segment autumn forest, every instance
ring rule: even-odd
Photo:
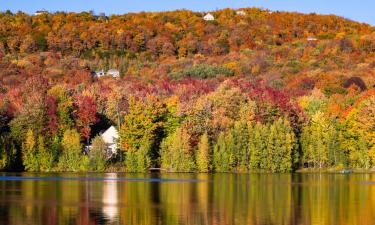
[[[239,11],[228,9],[211,12],[215,20],[205,21],[203,13],[184,10],[153,13],[132,13],[121,15],[96,15],[92,12],[72,13],[59,12],[34,15],[6,12],[0,13],[0,171],[119,171],[142,172],[154,168],[175,172],[288,172],[299,170],[372,169],[375,165],[375,27],[331,15],[303,14],[271,11],[254,8],[246,8]],[[107,155],[107,146],[99,135],[110,126],[116,127],[119,133],[117,154]],[[93,71],[119,70],[120,77],[116,78],[109,76],[95,77]]]

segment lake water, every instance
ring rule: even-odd
[[[117,174],[113,173],[71,174],[67,173],[49,174],[25,173],[21,174],[3,173],[0,178],[0,224],[9,225],[50,225],[61,224],[82,225],[95,224],[174,225],[178,224],[191,225],[213,224],[218,225],[281,225],[285,224],[306,225],[375,225],[375,174],[209,174]]]

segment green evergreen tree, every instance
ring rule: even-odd
[[[1,170],[5,169],[8,163],[7,153],[6,148],[6,140],[4,136],[0,135],[0,170]]]
[[[264,168],[265,169],[271,172],[275,172],[277,165],[275,164],[277,159],[275,159],[276,155],[276,150],[277,132],[275,124],[271,124],[270,126],[269,124],[269,132],[267,136],[266,147],[266,151],[265,151],[267,155],[265,158],[264,165],[265,165]]]
[[[148,168],[150,168],[152,163],[151,158],[150,151],[151,153],[151,142],[146,140],[147,141],[143,141],[139,149],[129,149],[126,153],[126,162],[125,160],[127,171],[132,172],[143,172],[147,171]]]
[[[315,167],[316,160],[315,159],[315,153],[314,144],[311,140],[313,139],[310,137],[312,134],[311,130],[312,130],[310,126],[307,125],[303,127],[302,133],[300,139],[302,151],[302,163],[306,165],[308,167]]]
[[[59,160],[59,169],[65,171],[78,171],[85,167],[85,160],[87,160],[82,157],[82,145],[80,141],[80,136],[78,132],[74,129],[70,130],[65,131],[61,142],[62,148],[62,153]]]
[[[234,152],[236,161],[235,163],[239,171],[247,171],[249,167],[250,156],[249,147],[249,127],[247,123],[243,122],[237,122],[232,130],[233,138],[234,136],[235,148],[236,148]]]
[[[256,140],[256,146],[260,146],[258,148],[260,152],[260,168],[263,170],[269,170],[269,166],[268,161],[270,156],[267,149],[268,145],[268,141],[270,129],[270,126],[268,125],[263,125],[259,123],[258,122],[256,132],[260,133],[255,140]]]
[[[288,120],[284,119],[278,119],[280,120],[276,121],[276,125],[278,133],[277,144],[278,144],[276,153],[277,163],[275,163],[279,166],[277,167],[277,171],[282,172],[288,172],[292,170],[293,162],[293,157],[296,157],[295,150],[296,152],[296,145],[297,147],[295,135],[292,128],[289,123]]]
[[[54,136],[51,142],[51,147],[50,145],[52,156],[53,154],[53,160],[55,164],[58,162],[60,155],[62,152],[62,148],[60,138],[59,136]]]
[[[287,172],[292,170],[293,162],[293,156],[296,149],[296,140],[295,135],[288,121],[280,118],[273,123],[267,126],[267,130],[270,132],[267,132],[265,154],[262,158],[261,168],[271,172]]]
[[[38,148],[39,158],[38,156],[40,169],[42,171],[51,171],[53,167],[53,164],[54,160],[52,152],[47,148],[45,144],[44,138],[43,136],[39,136],[38,139]]]
[[[300,137],[302,150],[303,155],[302,160],[304,164],[308,165],[308,167],[320,168],[337,165],[339,163],[343,163],[343,155],[340,149],[338,142],[338,134],[337,130],[335,126],[324,114],[320,112],[316,112],[312,117],[309,123],[303,127],[301,138]],[[363,158],[360,155],[359,158]]]
[[[160,151],[161,167],[168,170],[176,172],[190,172],[195,170],[195,166],[194,159],[191,146],[190,147],[189,136],[186,130],[182,128],[178,128],[175,133],[169,136],[162,142]]]
[[[342,150],[340,144],[339,136],[339,132],[336,124],[333,124],[333,129],[330,130],[329,133],[330,138],[328,142],[328,156],[329,162],[328,162],[330,166],[335,166],[342,167],[346,166],[347,162],[345,153]]]
[[[199,172],[208,172],[210,169],[210,153],[211,155],[210,149],[210,145],[208,135],[207,133],[204,133],[200,138],[198,145],[197,153],[196,154],[196,158],[197,168]]]
[[[213,157],[213,164],[215,171],[220,172],[228,172],[233,170],[235,163],[235,158],[234,153],[236,149],[236,148],[233,136],[231,132],[227,133],[227,134],[223,132],[219,134],[219,136],[217,142],[214,146]]]
[[[0,171],[6,169],[10,168],[14,165],[16,160],[17,160],[17,150],[13,141],[12,140],[11,135],[5,133],[0,135]]]
[[[265,153],[265,145],[266,147],[265,139],[264,137],[267,131],[263,130],[266,128],[262,124],[258,123],[254,125],[253,124],[249,124],[249,144],[250,160],[249,165],[250,163],[250,169],[257,170],[255,169],[260,169],[264,167],[264,160],[267,156]]]
[[[23,164],[25,168],[25,170],[30,171],[39,171],[39,164],[38,153],[37,144],[35,140],[34,133],[31,129],[29,129],[26,134],[26,138],[24,143],[22,145],[22,154]]]

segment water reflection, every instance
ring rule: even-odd
[[[216,224],[281,225],[285,224],[306,225],[357,224],[366,225],[375,223],[375,185],[365,182],[375,182],[375,174],[354,174],[348,175],[332,174],[168,174],[52,174],[47,175],[29,174],[22,174],[22,176],[81,177],[95,178],[105,176],[111,180],[0,180],[0,224],[14,225],[29,224],[33,225],[72,224],[86,225],[91,224],[135,224],[139,225],[176,224],[193,225]],[[204,182],[150,182],[117,180],[112,178],[125,178],[195,179],[202,180]]]
[[[102,210],[104,214],[110,221],[114,221],[117,218],[118,214],[118,208],[117,181],[115,180],[105,180],[103,186],[103,193],[102,202],[104,205]],[[112,173],[114,174],[108,174],[107,177],[112,178],[117,178],[117,173]]]

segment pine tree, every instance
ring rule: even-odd
[[[310,138],[311,132],[311,128],[310,126],[306,126],[304,127],[303,128],[302,133],[300,138],[302,151],[303,156],[302,157],[302,163],[307,165],[307,167],[313,167],[315,166],[314,153],[314,147],[312,142],[311,141],[311,136]]]
[[[14,142],[12,139],[10,134],[0,134],[0,170],[8,169],[12,169],[13,166],[15,166],[17,159],[18,161],[17,152],[18,152]]]
[[[271,172],[275,172],[276,170],[277,165],[276,164],[276,147],[275,143],[277,138],[277,132],[275,124],[271,124],[270,126],[269,124],[269,132],[267,138],[266,147],[266,151],[267,157],[265,158],[264,165],[265,163],[264,169],[265,169]]]
[[[59,136],[55,136],[51,142],[51,145],[50,146],[53,157],[53,159],[54,163],[58,162],[60,154],[62,153],[62,148],[60,138]]]
[[[207,133],[204,133],[200,138],[198,145],[197,153],[196,154],[196,158],[197,168],[199,172],[208,172],[210,169],[210,146],[209,139]]]
[[[338,156],[342,157],[339,147],[337,143],[337,132],[335,127],[324,114],[320,112],[316,112],[312,117],[310,123],[303,127],[301,138],[301,144],[303,156],[302,159],[305,164],[309,165],[313,165],[314,168],[321,168],[334,165],[338,162]]]
[[[233,170],[235,163],[235,158],[234,153],[236,149],[236,148],[233,136],[231,132],[227,133],[227,134],[223,132],[219,134],[219,136],[217,142],[214,147],[213,156],[213,164],[215,171],[220,172],[228,172]]]
[[[129,149],[126,153],[126,162],[125,160],[127,171],[134,172],[143,172],[147,171],[147,169],[151,167],[151,158],[150,154],[151,150],[151,142],[146,140],[142,142],[139,148],[140,149]]]
[[[80,140],[80,136],[78,132],[74,129],[70,130],[65,131],[61,142],[62,148],[62,153],[60,157],[59,163],[59,167],[61,170],[68,171],[76,171],[80,170],[83,166],[84,162],[82,156],[82,146]]]
[[[288,120],[284,119],[279,119],[276,123],[278,127],[278,141],[279,145],[277,153],[277,157],[279,158],[278,162],[279,164],[278,171],[281,172],[287,172],[291,171],[293,163],[293,156],[297,155],[294,153],[296,150],[296,140],[295,135],[292,128],[289,123]]]
[[[195,165],[193,156],[192,152],[192,148],[189,141],[189,136],[186,130],[182,128],[178,128],[175,132],[169,136],[162,142],[160,152],[161,163],[161,167],[168,170],[176,172],[190,172],[195,170]]]
[[[0,170],[1,170],[5,169],[8,163],[7,160],[6,144],[6,140],[4,136],[0,135]]]
[[[271,172],[287,172],[292,170],[294,152],[296,151],[296,142],[295,135],[288,121],[280,118],[273,123],[267,126],[266,144],[265,151],[262,151],[267,154],[262,156],[261,168]]]
[[[248,124],[244,122],[237,122],[232,130],[233,135],[235,144],[235,148],[236,148],[234,152],[235,156],[235,163],[239,171],[247,171],[249,163],[250,156],[249,151],[249,135]]]
[[[265,169],[265,164],[264,162],[267,156],[265,149],[265,140],[264,136],[268,133],[265,129],[266,128],[263,124],[258,123],[254,125],[250,124],[249,127],[249,141],[250,163],[250,168],[255,170],[258,169]]]
[[[43,136],[39,136],[38,139],[38,151],[39,155],[38,159],[39,159],[40,170],[43,171],[50,171],[53,167],[53,156],[52,152],[47,149],[45,143],[44,138]]]
[[[39,163],[38,157],[37,144],[35,141],[34,132],[30,129],[26,132],[26,137],[25,141],[22,146],[23,165],[25,166],[25,170],[30,171],[39,171]]]

